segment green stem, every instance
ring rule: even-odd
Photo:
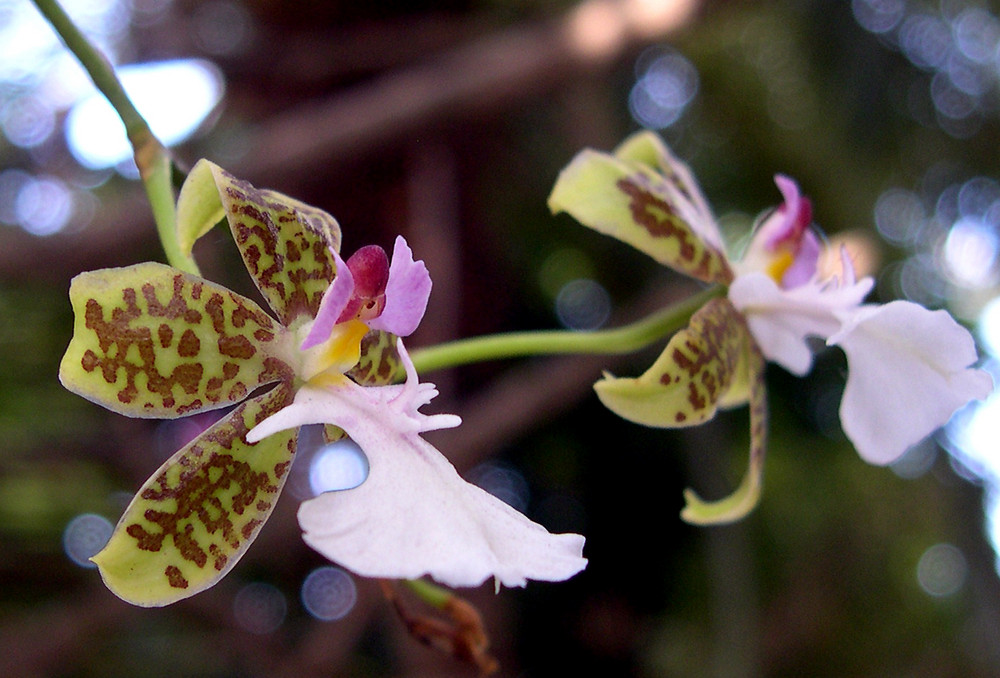
[[[110,62],[80,31],[56,0],[32,0],[36,6],[88,73],[97,88],[108,100],[124,124],[127,136],[133,148],[135,160],[149,200],[160,239],[168,262],[175,267],[198,275],[198,268],[192,257],[182,252],[177,241],[175,225],[175,203],[171,179],[172,161],[167,150],[151,131],[147,123],[128,97]]]
[[[429,605],[437,609],[443,609],[444,607],[453,596],[452,592],[425,580],[419,579],[415,580],[403,580],[401,583],[409,588],[416,596]]]
[[[714,286],[634,323],[619,328],[587,332],[567,331],[542,331],[510,333],[468,338],[413,351],[412,359],[419,373],[483,361],[544,354],[621,354],[636,351],[686,326],[691,316],[708,301],[725,293],[725,287]]]

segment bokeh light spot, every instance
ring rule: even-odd
[[[12,100],[3,109],[0,124],[6,137],[15,145],[24,148],[30,148],[40,145],[50,137],[55,128],[55,120],[54,111],[36,96],[26,95]]]
[[[284,621],[287,611],[287,603],[285,595],[277,588],[269,584],[261,582],[255,582],[246,585],[236,594],[233,604],[234,615],[238,624],[247,631],[260,635],[265,635],[273,632],[279,628]]]
[[[153,133],[167,146],[180,143],[192,134],[221,100],[224,88],[221,72],[211,63],[203,60],[191,59],[128,66],[118,69],[118,74],[126,91],[139,111],[146,119]],[[74,105],[66,119],[66,133],[70,149],[81,164],[93,170],[114,166],[130,158],[132,153],[123,125],[106,99],[96,93]]]
[[[852,9],[855,19],[863,28],[874,33],[885,33],[896,27],[904,15],[905,5],[904,0],[852,0]]]
[[[316,451],[310,460],[309,469],[309,480],[312,491],[316,495],[331,491],[346,490],[360,486],[367,479],[369,472],[369,462],[361,448],[351,440],[345,439],[325,445]]]
[[[35,235],[42,236],[51,235],[60,231],[66,226],[73,214],[73,193],[60,179],[53,177],[30,178],[30,179],[21,185],[14,202],[16,221],[25,230]]]
[[[995,358],[1000,358],[1000,297],[995,297],[985,305],[979,315],[977,326],[979,337],[985,349]]]
[[[977,63],[986,64],[991,62],[996,55],[998,43],[1000,43],[1000,22],[989,12],[979,7],[968,7],[960,12],[958,16],[953,20],[952,25],[956,45],[963,56]]]
[[[469,472],[469,480],[523,514],[526,511],[529,499],[528,483],[522,474],[514,468],[493,462],[487,462],[476,467]]]
[[[343,618],[355,605],[357,598],[356,586],[351,575],[339,568],[332,566],[323,566],[311,571],[302,584],[301,593],[302,602],[308,613],[320,620],[331,621]]]
[[[900,29],[899,36],[900,45],[904,53],[911,62],[918,67],[931,69],[936,68],[944,64],[951,48],[951,34],[948,26],[941,18],[927,14],[915,14],[906,18]]]
[[[63,545],[66,555],[76,564],[81,567],[88,568],[97,567],[89,559],[101,550],[106,545],[112,534],[114,527],[108,519],[98,515],[89,513],[79,515],[72,519],[67,525],[63,533]]]
[[[943,597],[953,595],[961,589],[965,582],[967,574],[967,567],[966,560],[962,552],[952,544],[941,543],[930,547],[921,556],[917,565],[917,579],[920,586],[927,594],[936,597]]]
[[[980,288],[990,286],[996,282],[996,274],[995,263],[999,246],[997,234],[994,230],[985,227],[979,219],[963,218],[953,225],[945,241],[943,252],[943,265],[950,278],[958,284],[967,288]]]
[[[200,46],[209,54],[231,56],[246,51],[253,32],[252,17],[243,4],[229,0],[217,0],[199,5],[194,11],[193,20],[195,27],[194,34]]]
[[[640,58],[637,64],[638,78],[630,93],[629,104],[633,118],[642,126],[653,129],[662,129],[674,124],[681,116],[698,91],[699,79],[697,71],[692,63],[679,53],[661,48]]]
[[[603,286],[591,279],[577,279],[569,282],[561,289],[556,298],[556,313],[562,325],[568,329],[579,330],[594,330],[604,325],[610,315],[611,307],[610,296]]]
[[[914,234],[927,217],[921,200],[914,192],[895,188],[882,193],[877,200],[874,210],[876,226],[879,232],[885,239],[894,244],[901,245],[909,243],[914,239]]]

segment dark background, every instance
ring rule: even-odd
[[[950,186],[998,176],[997,62],[960,53],[970,31],[990,29],[994,4],[956,1],[662,2],[678,12],[663,21],[622,19],[650,3],[541,0],[359,3],[211,2],[135,2],[119,41],[119,64],[196,56],[213,60],[225,75],[225,99],[198,135],[175,151],[185,164],[207,156],[238,175],[326,209],[340,220],[346,252],[404,234],[436,283],[427,317],[409,347],[497,331],[559,327],[553,292],[573,277],[592,277],[608,291],[613,324],[633,319],[696,289],[627,247],[548,213],[545,200],[559,170],[584,145],[608,150],[641,125],[630,113],[629,96],[644,63],[675,50],[697,71],[697,93],[663,135],[691,165],[727,230],[744,231],[755,214],[780,200],[771,178],[778,171],[797,177],[828,237],[851,237],[878,278],[875,300],[909,297],[972,322],[995,288],[993,259],[977,283],[949,278],[939,253],[952,222],[940,202]],[[600,406],[589,387],[604,369],[636,375],[652,362],[661,346],[630,356],[538,359],[490,363],[428,375],[442,390],[436,409],[463,415],[464,427],[431,437],[467,476],[498,468],[519,488],[528,514],[552,529],[584,532],[589,568],[570,582],[493,593],[491,583],[466,594],[482,610],[504,676],[595,675],[676,676],[1000,676],[1000,588],[984,523],[982,489],[931,441],[922,473],[898,473],[863,463],[840,432],[835,413],[846,365],[840,352],[821,352],[812,375],[800,380],[774,367],[767,373],[773,422],[762,505],[734,527],[693,528],[678,520],[684,486],[716,498],[735,485],[746,463],[746,408],[694,430],[659,431],[626,424]],[[474,669],[411,641],[374,583],[357,579],[358,603],[340,622],[316,621],[298,601],[301,582],[323,560],[302,543],[294,515],[299,500],[287,494],[239,566],[215,588],[165,609],[134,609],[106,591],[96,571],[75,566],[63,551],[62,532],[72,517],[93,512],[115,522],[126,500],[173,449],[176,427],[119,417],[60,389],[55,372],[71,332],[68,280],[80,271],[162,258],[141,186],[117,173],[82,170],[58,130],[27,148],[0,137],[0,168],[59,178],[85,197],[63,231],[39,238],[9,219],[0,229],[0,670],[4,676],[261,676],[474,675]],[[251,582],[267,583],[286,596],[287,616],[270,634],[249,633],[233,608],[238,591]],[[205,275],[249,294],[250,284],[225,233],[217,230],[200,242],[197,254]],[[953,593],[930,596],[917,580],[920,557],[936,544],[951,544],[962,557]],[[885,239],[876,228],[876,203],[890,189],[906,190],[930,217]],[[0,106],[25,95],[25,82],[3,81]]]

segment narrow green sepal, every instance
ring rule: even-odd
[[[214,179],[213,164],[203,158],[194,165],[181,188],[177,203],[176,227],[179,246],[184,254],[190,255],[196,241],[225,219],[226,215]]]
[[[93,557],[108,588],[123,600],[144,607],[163,606],[191,596],[212,586],[231,570],[255,538],[276,503],[295,452],[297,429],[280,432],[250,446],[244,439],[248,430],[293,401],[290,389],[283,384],[266,394],[245,402],[168,459],[142,487],[124,513],[106,547]]]
[[[60,365],[59,379],[67,389],[119,413],[133,417],[172,418],[239,402],[260,385],[293,378],[290,367],[274,355],[285,331],[255,303],[223,287],[161,264],[149,262],[122,268],[86,272],[73,278],[69,295],[75,316],[74,334]]]
[[[686,522],[697,525],[718,525],[736,522],[744,518],[755,509],[759,502],[761,487],[761,475],[747,471],[739,487],[728,497],[715,501],[705,501],[691,488],[684,489],[685,506],[682,510],[680,516]]]
[[[684,491],[686,505],[681,512],[681,518],[687,522],[699,525],[726,524],[741,520],[757,507],[761,493],[767,436],[767,421],[768,417],[764,379],[765,360],[755,343],[747,343],[750,401],[750,444],[748,468],[738,488],[730,496],[714,501],[704,501],[691,488]]]
[[[329,248],[340,251],[341,233],[337,221],[326,212],[276,191],[256,188],[207,160],[201,160],[196,165],[182,188],[179,198],[177,228],[180,239],[189,246],[225,215],[249,273],[260,291],[286,327],[299,317],[315,317],[324,293],[335,274],[335,264]]]
[[[749,379],[746,355],[750,338],[743,318],[727,299],[719,298],[710,301],[692,316],[689,326],[673,336],[665,349],[651,367],[639,378],[616,378],[608,374],[593,386],[602,403],[621,417],[648,426],[671,428],[697,425],[711,419],[720,407],[731,407],[747,401]]]
[[[668,153],[662,144],[655,144],[647,137],[640,136],[625,142],[619,150],[621,157],[590,150],[580,152],[559,175],[548,202],[552,213],[564,211],[586,226],[633,246],[662,264],[702,281],[729,284],[733,275],[723,251],[715,223],[688,170]],[[645,160],[657,158],[657,165],[645,164]]]

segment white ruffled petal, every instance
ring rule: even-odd
[[[947,422],[953,413],[971,400],[985,398],[993,389],[992,378],[984,371],[968,368],[977,358],[974,342],[970,334],[943,311],[931,311],[911,302],[897,301],[883,306],[866,306],[844,316],[843,329],[828,339],[828,344],[841,346],[847,355],[849,372],[840,411],[843,429],[864,460],[881,465],[892,463],[910,447]]]
[[[448,460],[418,434],[422,431],[455,426],[461,421],[454,415],[423,415],[416,410],[437,394],[432,384],[418,384],[411,363],[400,342],[400,352],[409,378],[404,385],[363,388],[346,379],[326,388],[304,387],[296,394],[294,403],[262,422],[246,436],[249,442],[281,430],[309,423],[332,423],[343,428],[368,456],[369,476],[358,488],[324,494],[303,503],[298,514],[304,540],[323,555],[362,576],[413,579],[427,574],[448,586],[475,586],[492,577],[506,586],[524,586],[527,580],[563,581],[582,570],[588,562],[582,556],[584,537],[573,534],[554,535],[495,497],[462,479]]]
[[[728,296],[733,305],[744,314],[751,332],[766,358],[781,365],[793,374],[802,375],[808,372],[812,364],[812,353],[806,341],[807,336],[828,337],[838,331],[842,324],[836,313],[857,307],[870,290],[874,281],[867,278],[852,285],[838,287],[833,280],[825,284],[809,283],[790,289],[781,288],[775,281],[764,273],[754,272],[737,277],[730,287]]]
[[[492,577],[507,586],[524,586],[528,579],[562,581],[583,570],[587,562],[582,556],[583,536],[570,534],[554,535],[482,489],[463,480],[448,461],[433,446],[417,436],[393,436],[391,441],[376,421],[364,421],[346,430],[368,455],[370,467],[369,478],[360,487],[347,491],[326,493],[303,503],[298,514],[304,540],[322,555],[363,576],[413,579],[427,574],[449,586],[475,586]]]

